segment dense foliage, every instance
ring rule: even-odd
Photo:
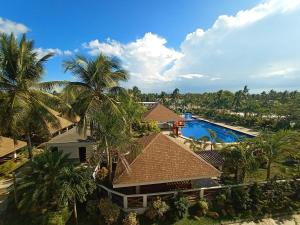
[[[266,129],[275,131],[281,129],[293,128],[298,129],[300,128],[300,93],[297,91],[290,91],[279,92],[272,90],[267,93],[265,91],[255,94],[250,94],[247,86],[242,90],[234,92],[222,90],[216,92],[190,93],[181,94],[177,88],[171,93],[161,92],[160,94],[156,93],[141,93],[136,86],[134,89],[136,97],[141,101],[158,101],[180,112],[188,111],[194,114],[216,120],[248,127],[259,129]]]

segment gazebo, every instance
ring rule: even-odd
[[[126,164],[123,159],[118,161],[114,179],[113,182],[113,188],[116,189],[120,192],[128,194],[137,193],[135,194],[168,191],[173,190],[193,188],[195,183],[203,179],[216,179],[221,175],[220,171],[183,145],[179,143],[173,138],[162,133],[158,133],[143,137],[139,141],[142,151],[136,156],[130,154],[126,156]]]
[[[158,103],[152,108],[143,114],[143,121],[147,122],[151,122],[153,121],[157,122],[159,127],[162,129],[167,129],[171,127],[172,127],[174,134],[178,135],[179,129],[179,128],[184,126],[184,118],[181,117],[171,110],[163,105],[159,103]]]

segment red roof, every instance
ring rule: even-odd
[[[149,121],[166,122],[177,121],[184,120],[174,112],[161,104],[158,103],[151,109],[146,112],[143,116],[143,120],[146,121],[151,122]]]
[[[205,178],[217,177],[220,176],[220,171],[205,161],[195,153],[177,143],[173,138],[160,133],[147,136],[140,139],[140,142],[143,148],[139,155],[134,158],[126,157],[130,168],[126,170],[123,163],[119,160],[116,170],[116,174],[113,183],[113,188],[153,184],[164,183]]]

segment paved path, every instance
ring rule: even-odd
[[[234,223],[230,225],[300,225],[300,214],[296,214],[298,215],[293,215],[291,218],[287,219],[281,219],[283,220],[275,219],[263,219],[262,221],[258,222],[252,222]]]
[[[237,126],[233,126],[225,124],[226,123],[216,122],[212,121],[198,116],[192,116],[198,119],[206,121],[212,123],[234,130],[244,133],[251,135],[256,136],[260,133],[255,131],[251,130],[253,129],[244,128],[246,127]]]

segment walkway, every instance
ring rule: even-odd
[[[192,116],[194,117],[201,120],[216,124],[220,126],[241,132],[247,134],[254,136],[256,136],[260,133],[255,131],[254,131],[251,129],[239,126],[236,126],[228,125],[224,123],[219,122],[215,122],[211,120],[206,119],[198,116]]]
[[[300,225],[300,214],[296,214],[298,215],[293,215],[291,218],[287,219],[271,219],[273,218],[267,219],[263,219],[262,221],[258,222],[252,222],[234,223],[230,225]]]

